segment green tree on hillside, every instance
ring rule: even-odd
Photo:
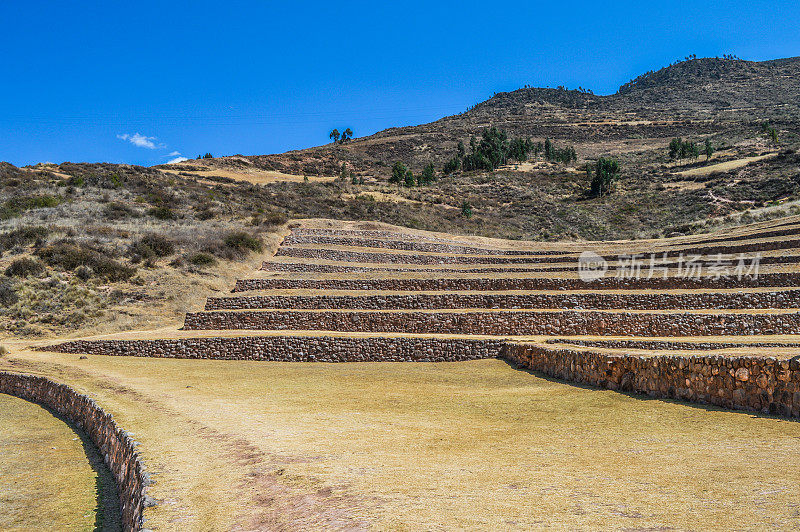
[[[389,180],[389,183],[393,183],[400,184],[404,183],[406,175],[409,171],[406,165],[400,161],[397,161],[393,166],[392,170],[392,174]]]
[[[591,184],[591,193],[598,197],[610,194],[613,190],[613,186],[620,173],[620,165],[616,160],[602,157],[596,161],[595,174]]]
[[[425,166],[422,172],[418,177],[417,181],[419,186],[425,186],[436,180],[435,169],[433,163],[429,163],[429,164]]]
[[[341,135],[338,129],[334,129],[329,133],[329,137],[334,143],[338,143],[340,139]]]
[[[674,137],[671,141],[669,145],[669,155],[671,159],[675,159],[680,156],[683,144],[683,140],[679,137]]]
[[[709,138],[706,138],[704,142],[704,153],[706,156],[708,161],[712,155],[713,155],[714,151],[712,144]]]

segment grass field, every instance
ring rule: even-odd
[[[0,529],[9,531],[52,530],[88,531],[93,530],[121,530],[116,514],[117,497],[112,478],[102,463],[102,459],[85,436],[41,406],[0,393],[0,499]]]
[[[800,506],[795,495],[800,475],[795,465],[800,457],[800,424],[777,419],[644,398],[559,383],[519,371],[498,360],[453,363],[386,363],[316,364],[145,359],[24,352],[11,353],[2,365],[64,379],[95,396],[141,443],[146,463],[156,482],[149,493],[161,503],[150,511],[151,525],[163,530],[193,529],[312,528],[420,530],[569,528],[788,529],[800,526]]]

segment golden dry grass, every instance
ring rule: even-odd
[[[709,175],[714,172],[725,172],[743,167],[751,163],[763,160],[777,155],[777,152],[763,155],[742,158],[715,164],[678,172],[675,172],[679,175],[686,176],[704,176]]]
[[[8,531],[53,530],[94,530],[98,518],[97,485],[113,483],[107,476],[100,477],[88,460],[101,460],[95,451],[85,452],[83,439],[68,425],[43,407],[9,395],[0,394],[0,529]],[[100,505],[101,518],[108,530],[120,529],[118,516],[104,514]],[[103,495],[115,497],[115,492],[106,490]],[[117,503],[111,499],[111,509]]]
[[[164,360],[54,354],[14,351],[3,365],[56,376],[93,393],[142,444],[141,449],[156,482],[150,493],[163,502],[151,511],[152,525],[164,530],[252,528],[270,526],[287,528],[369,528],[398,530],[599,528],[790,529],[800,526],[797,497],[800,426],[793,422],[578,387],[536,377],[495,360],[455,363],[378,363],[324,364]]]

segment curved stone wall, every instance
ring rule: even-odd
[[[124,530],[136,531],[141,530],[144,519],[144,509],[149,504],[145,489],[149,484],[148,476],[137,452],[135,443],[126,432],[117,425],[112,416],[104,411],[90,398],[77,392],[67,385],[58,383],[43,377],[5,372],[0,372],[0,392],[43,405],[67,419],[85,431],[100,451],[106,463],[116,480],[120,497]]]

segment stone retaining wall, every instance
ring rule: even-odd
[[[588,351],[553,348],[532,344],[507,344],[502,355],[518,365],[560,379],[618,390],[645,394],[655,397],[675,399],[720,406],[726,408],[751,410],[791,417],[800,417],[800,361],[758,357],[699,356],[695,357],[614,355]]]
[[[301,311],[227,311],[187,313],[184,326],[186,330],[321,330],[331,331],[464,334],[479,335],[597,335],[632,336],[679,336],[793,334],[800,328],[800,312],[773,314],[723,314],[602,312],[597,311],[500,311],[449,312]]]
[[[206,300],[205,310],[274,309],[361,309],[372,310],[395,309],[430,309],[493,308],[572,309],[576,308],[593,309],[657,310],[662,309],[732,309],[755,308],[800,308],[800,290],[786,290],[777,292],[697,293],[674,294],[663,293],[630,294],[620,293],[583,293],[579,294],[564,292],[553,294],[454,294],[450,293],[434,294],[424,294],[341,296],[318,295],[312,296],[291,296],[269,295],[229,297],[211,297]]]
[[[0,372],[0,392],[40,404],[59,414],[85,431],[102,454],[105,462],[116,479],[119,493],[122,513],[122,523],[125,530],[137,531],[142,528],[144,508],[149,504],[145,489],[149,484],[149,478],[136,450],[136,445],[129,435],[117,425],[112,416],[104,411],[90,398],[77,392],[69,386],[55,382],[43,377],[5,372]]]
[[[264,261],[260,269],[264,271],[271,271],[321,273],[355,273],[378,272],[451,272],[474,273],[503,273],[546,272],[579,272],[579,267],[576,260],[572,258],[573,266],[518,266],[494,267],[490,266],[433,268],[393,266],[362,266],[351,264],[334,264],[292,263]],[[800,263],[800,255],[787,255],[783,256],[766,256],[759,259],[760,265],[771,264],[793,264]],[[705,268],[712,267],[718,264],[715,258],[706,258],[692,262]],[[657,267],[668,267],[672,269],[679,267],[679,261],[668,261],[656,263]],[[607,265],[609,272],[618,270],[617,264],[611,263]],[[745,263],[749,265],[750,261],[746,259]],[[623,269],[629,268],[623,265]],[[614,258],[614,262],[619,262]]]
[[[784,348],[800,348],[800,343],[790,342],[701,342],[658,340],[588,340],[565,338],[553,338],[545,341],[549,344],[568,344],[580,346],[616,349],[676,350],[713,350],[743,348],[763,348],[767,347]]]
[[[570,254],[565,251],[549,251],[515,250],[477,247],[465,245],[435,243],[410,240],[386,240],[332,236],[316,236],[290,235],[284,239],[281,246],[310,244],[317,245],[334,245],[424,252],[441,253],[491,255],[559,255]]]
[[[420,255],[342,250],[323,248],[298,248],[280,246],[275,255],[309,259],[320,259],[347,262],[372,263],[437,264],[509,264],[577,262],[577,255],[556,256],[552,257],[530,256],[508,257],[496,256]],[[642,254],[652,253],[658,257],[672,257],[702,255],[712,256],[719,254],[731,255],[787,249],[794,249],[800,247],[800,239],[785,239],[763,242],[754,242],[736,245],[697,246],[693,247],[645,250],[641,249],[631,249],[630,252]],[[616,260],[619,255],[605,255],[605,260]]]
[[[651,356],[617,355],[547,346],[482,339],[393,338],[377,337],[362,338],[285,336],[276,337],[203,338],[150,340],[98,340],[74,341],[40,349],[53,351],[107,355],[210,359],[341,362],[356,361],[453,361],[500,357],[518,365],[559,379],[613,389],[738,409],[752,410],[789,417],[800,417],[800,360],[779,360],[769,357],[683,356]]]
[[[132,340],[79,340],[41,348],[49,351],[124,356],[206,359],[323,362],[404,361],[431,361],[438,362],[493,358],[497,356],[503,344],[503,340],[383,337],[281,336],[254,336],[250,337],[219,337],[176,339]]]
[[[521,264],[542,262],[546,263],[559,262],[577,262],[577,257],[559,257],[547,258],[528,256],[511,257],[492,255],[424,255],[383,252],[367,252],[321,248],[311,248],[279,247],[275,255],[287,257],[307,259],[318,259],[345,262],[396,264],[420,264],[424,265],[443,264]]]
[[[299,236],[324,236],[366,238],[378,239],[382,238],[395,239],[402,239],[412,241],[423,241],[449,243],[453,244],[462,245],[463,242],[455,239],[438,237],[431,234],[422,234],[402,233],[394,231],[384,230],[357,230],[335,229],[322,229],[304,228],[300,227],[291,229],[292,235]]]
[[[331,290],[431,291],[473,291],[540,290],[633,289],[717,289],[751,287],[793,287],[800,286],[800,273],[770,273],[752,277],[715,279],[711,277],[692,278],[680,277],[645,279],[630,279],[604,278],[589,282],[585,282],[578,278],[533,277],[529,278],[463,278],[403,279],[248,279],[237,280],[233,292],[256,290],[300,289]]]

